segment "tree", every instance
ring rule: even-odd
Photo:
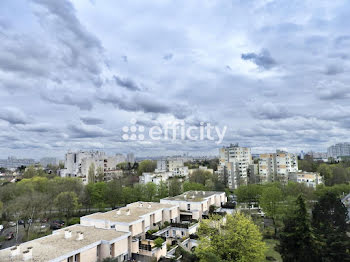
[[[157,194],[159,199],[167,197],[169,194],[169,192],[168,187],[166,182],[162,181],[158,184],[157,189]]]
[[[37,172],[34,166],[30,166],[26,168],[23,174],[23,177],[26,178],[31,178],[37,175]]]
[[[253,202],[259,202],[260,195],[262,194],[262,187],[259,185],[254,184],[250,184],[248,185],[241,185],[236,191],[235,189],[235,193],[237,197],[237,201],[241,203],[248,203],[249,209]]]
[[[227,262],[232,261],[239,262],[259,262],[264,260],[266,247],[264,242],[262,240],[262,236],[257,226],[247,217],[239,212],[234,215],[226,215],[226,224],[220,219],[218,217],[214,216],[207,220],[202,220],[198,233],[200,241],[198,246],[195,250],[195,254],[199,257],[201,262],[209,262],[214,261]]]
[[[110,205],[113,209],[116,208],[117,204],[122,203],[122,184],[120,179],[116,180],[113,180],[107,183],[105,194],[106,203]]]
[[[323,163],[323,164],[320,165],[317,170],[323,178],[324,180],[324,184],[328,186],[331,185],[332,182],[331,182],[333,175],[333,174],[332,170],[328,164]]]
[[[66,222],[67,226],[68,224],[69,219],[74,211],[79,207],[78,198],[75,192],[61,192],[55,199],[55,205],[61,213],[65,214],[66,218]]]
[[[206,188],[203,184],[199,183],[186,181],[187,182],[184,182],[183,186],[183,190],[184,192],[191,191],[205,191],[206,189]]]
[[[273,185],[267,187],[263,189],[262,194],[260,200],[260,204],[262,208],[266,215],[272,219],[275,230],[275,237],[277,234],[276,220],[281,213],[281,203],[280,203],[283,199],[283,195],[281,190],[275,185]]]
[[[206,185],[207,180],[212,180],[213,176],[211,172],[205,170],[197,169],[199,170],[195,170],[189,177],[189,180],[190,182],[199,183],[203,185]]]
[[[154,172],[156,168],[157,165],[155,161],[149,160],[143,160],[143,162],[142,160],[138,166],[137,174],[140,176],[141,176],[143,172]]]
[[[155,246],[159,248],[161,248],[164,242],[164,239],[160,237],[159,237],[155,239],[154,242]]]
[[[91,163],[89,167],[88,174],[88,183],[95,183],[95,167],[94,163]]]
[[[150,182],[145,185],[144,195],[145,193],[145,200],[151,202],[153,201],[155,196],[156,196],[157,192],[157,185],[151,182]]]
[[[182,193],[181,183],[179,179],[177,178],[172,178],[169,183],[169,196],[174,196],[178,195]]]
[[[319,261],[317,257],[317,251],[315,238],[311,229],[310,220],[308,215],[304,198],[300,195],[295,202],[296,206],[293,210],[290,210],[290,214],[284,219],[284,227],[280,235],[280,243],[279,250],[284,262],[294,262],[299,261],[310,262]]]
[[[349,238],[346,233],[347,229],[346,219],[348,213],[346,208],[339,198],[332,192],[328,192],[324,195],[323,195],[315,205],[312,214],[312,226],[314,227],[316,236],[320,244],[321,242],[320,255],[321,261],[350,261],[350,243]]]
[[[104,172],[103,167],[99,166],[97,169],[96,174],[98,183],[99,182],[103,182],[104,178]]]

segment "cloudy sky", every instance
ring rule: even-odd
[[[253,154],[282,148],[294,152],[311,150],[322,151],[335,142],[349,141],[350,114],[350,30],[350,2],[346,0],[323,1],[297,0],[280,1],[268,0],[244,0],[222,1],[202,0],[184,1],[152,0],[148,1],[80,0],[0,0],[0,157],[14,156],[38,158],[45,156],[63,157],[65,150],[98,149],[113,153],[134,152],[138,156],[186,153],[193,154],[216,154],[220,146],[213,141],[165,140],[154,141],[147,138],[141,141],[122,140],[123,126],[131,127],[131,118],[147,129],[169,121],[182,120],[187,125],[199,126],[201,122],[227,128],[223,144],[235,142],[252,147]]]

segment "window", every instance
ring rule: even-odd
[[[190,204],[187,204],[187,210],[190,211]]]
[[[176,230],[173,230],[173,237],[176,236]]]

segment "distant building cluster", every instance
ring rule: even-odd
[[[340,143],[333,145],[329,147],[328,146],[327,153],[328,157],[337,158],[343,156],[350,156],[350,143]]]
[[[241,147],[237,144],[231,144],[230,146],[224,147],[219,150],[219,164],[217,173],[230,189],[236,189],[241,185],[272,182],[277,181],[284,183],[289,181],[293,181],[306,184],[311,187],[324,183],[318,173],[310,173],[302,172],[298,170],[298,158],[296,154],[290,153],[284,151],[278,150],[274,153],[264,153],[257,156],[257,163],[254,163],[251,152],[251,149],[247,147]]]
[[[0,167],[3,167],[9,169],[17,168],[21,166],[27,166],[36,164],[34,159],[18,159],[15,157],[9,157],[6,159],[0,159]]]
[[[92,170],[96,177],[99,172],[103,172],[103,180],[108,181],[114,178],[122,176],[122,170],[118,169],[117,165],[128,160],[133,161],[134,164],[135,158],[133,154],[128,154],[126,158],[123,154],[117,154],[113,156],[107,156],[105,152],[99,151],[79,151],[77,152],[69,152],[65,154],[64,168],[59,171],[61,177],[80,177],[85,185],[86,184],[89,183],[89,170]]]
[[[145,172],[140,176],[139,181],[139,182],[143,184],[147,184],[148,182],[152,182],[158,185],[161,181],[166,182],[167,182],[169,178],[176,177],[182,178],[183,179],[187,179],[188,177],[189,171],[188,167],[184,165],[187,159],[186,158],[178,157],[170,157],[166,158],[157,160],[157,167],[154,172]]]

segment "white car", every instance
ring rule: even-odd
[[[9,227],[10,225],[12,227],[17,225],[16,222],[10,221],[9,223]]]

